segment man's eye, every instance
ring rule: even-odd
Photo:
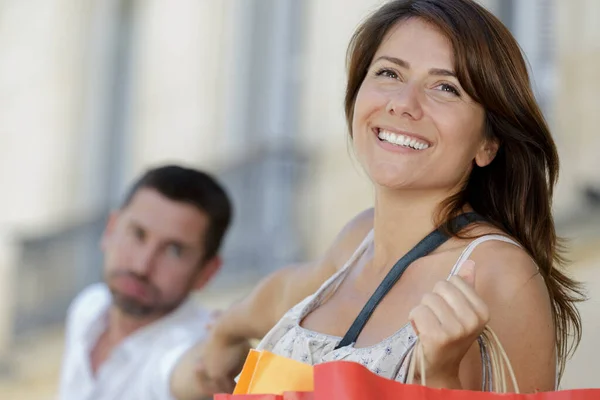
[[[140,241],[142,241],[144,240],[146,235],[144,230],[138,227],[134,227],[136,228],[133,228],[133,236]]]
[[[183,249],[181,246],[174,244],[172,244],[168,246],[167,250],[169,254],[177,258],[180,258],[183,254]]]

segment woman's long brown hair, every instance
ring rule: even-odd
[[[485,109],[485,136],[499,140],[500,148],[493,162],[485,168],[474,167],[468,182],[462,191],[440,205],[439,221],[446,221],[463,210],[467,204],[486,219],[522,244],[536,263],[545,281],[551,298],[556,337],[559,378],[564,371],[566,361],[581,339],[582,325],[576,303],[585,299],[581,285],[562,272],[565,262],[556,232],[552,214],[552,195],[558,176],[559,166],[558,153],[547,124],[533,94],[525,62],[518,44],[507,28],[493,15],[472,0],[394,0],[383,5],[362,23],[352,37],[348,50],[348,76],[345,103],[346,120],[351,133],[355,99],[378,47],[391,28],[401,21],[411,18],[420,18],[434,25],[451,41],[454,52],[455,71],[462,86],[469,95]]]

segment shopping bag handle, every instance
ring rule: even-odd
[[[515,393],[520,393],[518,385],[514,371],[507,354],[495,332],[487,325],[481,335],[481,337],[489,350],[490,361],[492,366],[492,373],[493,391],[499,393],[508,393],[508,388],[506,374],[508,373],[514,389]],[[412,384],[415,376],[416,362],[415,351],[419,360],[419,374],[421,385],[426,386],[425,360],[423,351],[416,351],[421,344],[417,336],[415,343],[410,352],[406,383]]]

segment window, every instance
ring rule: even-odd
[[[531,79],[534,92],[542,110],[549,123],[552,125],[552,104],[555,91],[556,72],[554,14],[554,0],[498,0],[498,15],[512,32],[522,48],[528,64]]]

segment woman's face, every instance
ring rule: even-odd
[[[452,43],[433,26],[415,17],[398,23],[382,41],[356,97],[352,124],[353,140],[358,159],[376,185],[397,189],[440,190],[453,190],[468,178],[474,161],[481,167],[491,163],[497,150],[497,145],[483,138],[484,109],[472,100],[462,88],[454,72]]]

